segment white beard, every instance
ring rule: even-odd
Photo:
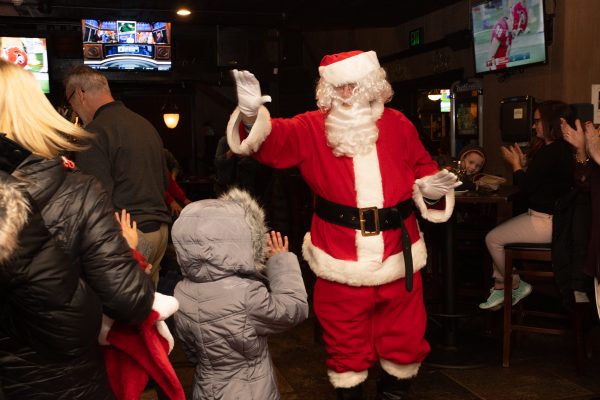
[[[332,148],[334,155],[338,157],[343,156],[353,157],[359,154],[366,154],[372,151],[378,138],[378,130],[375,123],[382,113],[373,114],[371,107],[369,103],[359,102],[353,102],[350,107],[344,106],[336,101],[326,118],[325,125],[328,145]]]

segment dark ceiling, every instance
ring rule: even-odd
[[[395,26],[462,0],[264,0],[200,0],[187,2],[187,7],[194,13],[186,19],[191,23],[210,25],[251,25],[268,26],[300,30],[313,30]],[[0,0],[0,16],[18,16],[22,17],[70,19],[124,17],[140,19],[153,19],[181,22],[185,19],[177,16],[173,9],[186,2],[181,0]]]

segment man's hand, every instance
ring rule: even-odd
[[[256,116],[261,105],[267,102],[271,102],[271,97],[266,95],[262,96],[259,82],[253,74],[248,71],[241,71],[234,69],[232,73],[235,80],[238,100],[238,105],[242,114],[248,117],[254,117]]]
[[[458,179],[456,175],[445,169],[443,169],[435,174],[414,180],[424,197],[431,200],[438,200],[445,195],[452,189],[462,184]]]

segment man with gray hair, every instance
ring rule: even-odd
[[[157,131],[148,120],[127,108],[121,101],[115,101],[111,93],[106,76],[86,66],[78,66],[71,71],[65,79],[65,94],[69,105],[82,121],[86,130],[95,134],[87,150],[78,154],[76,159],[77,165],[83,172],[96,176],[103,184],[111,196],[116,210],[126,209],[137,224],[137,228],[148,245],[146,249],[141,249],[148,262],[152,265],[152,278],[156,287],[158,280],[159,264],[164,255],[168,239],[168,224],[172,221],[163,197],[167,185],[167,171],[163,151],[163,143]]]

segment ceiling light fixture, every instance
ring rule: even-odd
[[[187,16],[191,15],[191,11],[187,8],[183,7],[179,9],[178,9],[176,13],[181,16]]]
[[[171,91],[170,89],[167,98],[162,108],[163,118],[165,124],[169,129],[173,129],[177,127],[179,120],[180,116],[177,105],[173,101],[171,95]]]
[[[431,90],[427,95],[428,99],[432,101],[440,101],[442,96],[440,91],[436,89],[435,90]]]

